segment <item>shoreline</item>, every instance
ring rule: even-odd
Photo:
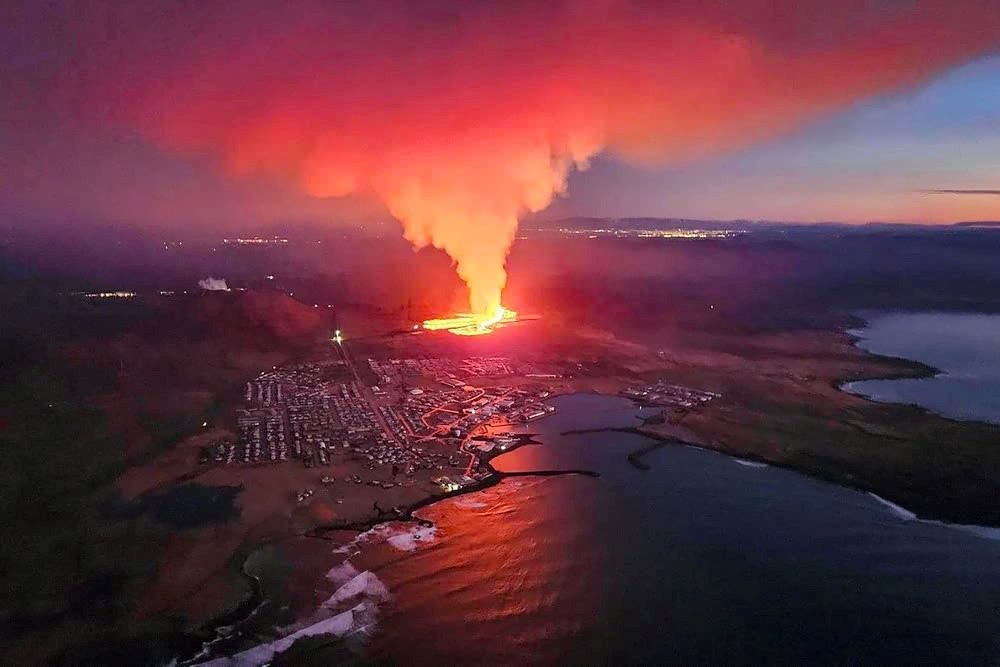
[[[523,446],[536,443],[524,442],[504,452],[487,456],[476,454],[481,464],[489,470],[489,475],[477,482],[443,494],[428,496],[416,502],[387,511],[383,510],[374,517],[357,521],[335,522],[317,525],[301,534],[301,536],[326,540],[325,534],[330,532],[347,531],[365,532],[381,524],[395,521],[406,522],[414,522],[420,525],[434,525],[430,521],[414,516],[415,512],[438,502],[477,492],[495,486],[508,477],[523,477],[532,476],[545,477],[569,475],[577,475],[597,478],[601,475],[595,471],[584,469],[552,469],[517,471],[498,471],[490,464],[493,458],[510,453]]]
[[[969,533],[985,539],[1000,540],[1000,527],[987,526],[976,524],[968,524],[921,518],[915,513],[872,492],[867,492],[869,496],[885,506],[902,520],[941,526]]]
[[[734,460],[781,468],[824,482],[867,494],[887,507],[903,520],[928,522],[973,533],[985,539],[1000,539],[988,533],[998,528],[990,524],[964,523],[967,519],[958,518],[952,513],[936,511],[933,507],[914,512],[890,500],[896,494],[889,488],[858,481],[852,474],[772,460],[753,452],[734,451],[730,448],[691,442],[684,439],[647,430],[647,424],[630,427],[611,427],[567,430],[559,435],[609,432],[631,433],[649,438],[649,443],[625,455],[630,465],[643,472],[653,468],[644,458],[649,454],[668,445],[683,445],[724,455]],[[600,477],[599,473],[589,470],[533,470],[502,472],[495,469],[489,461],[494,458],[529,443],[520,443],[506,452],[487,455],[476,453],[476,457],[489,474],[481,479],[451,492],[429,495],[414,502],[384,510],[376,505],[377,514],[359,519],[323,523],[287,537],[306,537],[334,542],[339,540],[329,534],[341,531],[363,533],[380,525],[393,522],[412,522],[419,526],[434,526],[433,522],[416,516],[416,512],[435,503],[484,490],[497,485],[507,477],[577,475]],[[964,424],[970,422],[940,415],[921,406],[878,401],[843,389],[847,383],[870,380],[886,380],[930,378],[942,374],[941,370],[919,361],[873,353],[859,345],[863,338],[843,328],[830,330],[845,337],[852,347],[868,358],[880,361],[889,369],[878,374],[853,373],[847,377],[828,381],[833,390],[878,405],[905,405],[948,422]],[[601,390],[577,391],[564,390],[553,392],[549,399],[578,393],[611,396],[615,395]],[[199,628],[198,635],[203,637],[228,624],[213,621]],[[233,613],[250,607],[252,596],[226,615],[231,622]],[[253,616],[255,605],[249,615],[233,624],[236,628]],[[853,428],[861,428],[856,423],[843,422]]]
[[[860,321],[860,326],[833,330],[846,336],[850,345],[870,357],[889,363],[898,367],[898,371],[879,375],[869,375],[837,379],[830,383],[834,389],[852,395],[871,400],[866,396],[843,390],[843,385],[853,382],[885,380],[916,379],[925,379],[944,374],[943,370],[917,360],[875,353],[858,344],[866,339],[851,332],[871,326],[870,321],[855,315]],[[926,410],[921,406],[913,404],[904,404],[909,405]],[[878,401],[871,401],[877,403],[885,403]]]
[[[946,415],[916,403],[884,400],[879,400],[869,395],[844,389],[846,385],[857,382],[906,380],[907,379],[919,380],[930,379],[949,374],[946,370],[938,368],[917,360],[875,353],[858,344],[865,339],[851,333],[850,330],[843,330],[851,345],[868,356],[906,368],[913,372],[906,373],[901,367],[900,372],[881,375],[839,379],[832,382],[831,386],[838,391],[881,405],[900,405],[909,407],[953,423],[971,423],[995,426],[999,423],[981,419],[960,419]]]
[[[900,517],[904,511],[910,520],[928,522],[959,529],[980,529],[984,531],[1000,530],[1000,525],[967,523],[945,519],[937,516],[921,514],[896,503],[880,493],[876,488],[856,483],[833,474],[816,471],[809,471],[793,465],[768,459],[751,452],[742,452],[736,453],[717,447],[685,441],[679,438],[642,430],[642,427],[607,427],[564,431],[560,435],[578,435],[592,433],[626,433],[642,436],[655,442],[630,452],[627,457],[632,465],[643,472],[653,469],[650,465],[641,459],[651,452],[672,445],[678,445],[723,455],[737,462],[741,461],[755,463],[781,469],[866,494],[874,498],[896,512]]]
[[[188,634],[190,639],[198,643],[198,652],[190,656],[178,656],[174,662],[179,666],[194,665],[211,658],[213,645],[230,639],[245,624],[251,621],[269,601],[264,595],[260,578],[246,571],[246,564],[251,554],[240,557],[238,571],[250,584],[251,593],[233,609],[202,625],[194,632]],[[229,632],[220,632],[224,628],[230,628]],[[258,548],[266,545],[259,545]]]
[[[507,478],[536,476],[543,477],[574,475],[599,478],[599,472],[583,469],[553,469],[514,471],[497,471],[490,462],[493,458],[513,451],[522,446],[540,443],[534,442],[523,442],[504,452],[489,455],[475,454],[491,474],[478,482],[444,494],[428,496],[409,505],[381,511],[376,515],[367,519],[330,523],[315,526],[304,532],[267,542],[276,543],[293,537],[303,537],[333,542],[338,540],[328,537],[328,533],[347,532],[362,534],[383,524],[395,522],[412,523],[422,527],[434,527],[433,522],[414,515],[419,510],[439,502],[478,492],[497,485]],[[200,654],[211,644],[228,638],[244,624],[250,621],[261,607],[268,603],[258,579],[246,571],[245,567],[248,554],[237,559],[240,565],[236,568],[241,576],[250,581],[251,593],[231,610],[200,625],[197,629],[184,634],[187,639],[198,645],[196,654],[177,657],[177,665],[195,664],[197,660],[214,659]],[[224,637],[218,631],[227,627],[233,628]]]
[[[986,524],[964,523],[942,519],[932,514],[919,514],[888,500],[893,494],[877,487],[862,484],[835,473],[808,469],[769,459],[752,452],[736,452],[646,430],[645,425],[575,429],[560,432],[561,437],[591,433],[629,433],[647,438],[650,443],[629,452],[625,457],[632,466],[643,472],[651,470],[652,466],[643,459],[649,454],[670,445],[680,445],[724,455],[735,462],[744,461],[783,469],[821,481],[867,494],[903,520],[926,522],[972,533],[984,539],[1000,539],[1000,528]],[[434,527],[434,522],[416,516],[416,512],[437,502],[475,493],[495,486],[508,477],[579,475],[597,478],[601,475],[597,471],[579,469],[500,471],[492,465],[491,460],[525,445],[540,443],[521,442],[507,452],[475,455],[490,473],[483,479],[451,492],[428,496],[410,504],[380,511],[374,516],[359,520],[339,521],[318,525],[294,536],[318,539],[333,542],[338,540],[328,534],[344,531],[361,534],[383,524],[394,522],[410,522],[423,527]],[[218,620],[201,626],[196,635],[202,639],[199,649],[204,650],[204,643],[218,641],[214,637],[219,629],[229,625],[236,629],[251,619],[259,607],[267,602],[258,585],[253,587],[253,594]],[[249,613],[233,623],[232,617],[236,612],[249,609]],[[907,367],[921,366],[934,371],[925,365],[900,358]],[[195,657],[184,657],[180,664],[192,663]],[[598,391],[584,393],[612,396]],[[251,578],[240,565],[241,575]],[[560,392],[560,395],[570,395],[576,392]]]

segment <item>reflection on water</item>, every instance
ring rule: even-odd
[[[940,313],[896,313],[873,316],[865,328],[850,332],[860,338],[859,346],[873,353],[919,361],[943,372],[931,378],[863,381],[844,384],[844,389],[879,401],[918,404],[942,415],[958,419],[990,421],[1000,423],[1000,315]]]
[[[485,492],[433,505],[424,514],[438,525],[434,537],[411,552],[377,544],[354,557],[356,568],[373,570],[392,592],[367,651],[375,661],[427,664],[786,663],[992,663],[1000,646],[1000,543],[942,526],[904,519],[868,495],[812,480],[785,470],[744,466],[722,455],[683,447],[665,447],[648,456],[652,470],[641,472],[627,464],[626,453],[648,442],[639,436],[617,433],[560,436],[565,429],[593,426],[599,415],[616,425],[633,422],[635,412],[628,402],[615,398],[581,395],[556,399],[557,415],[534,424],[546,444],[520,449],[498,460],[504,469],[593,468],[601,477],[514,478]]]

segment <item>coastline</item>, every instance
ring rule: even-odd
[[[954,423],[976,423],[994,426],[998,424],[982,419],[963,419],[955,418],[913,402],[880,400],[868,394],[845,389],[846,385],[857,382],[901,380],[905,379],[922,380],[947,375],[948,371],[938,368],[917,360],[877,353],[867,349],[859,344],[866,339],[850,332],[857,329],[867,327],[870,321],[860,318],[863,323],[862,327],[854,327],[842,330],[853,346],[865,354],[889,363],[905,367],[909,372],[902,370],[898,373],[884,373],[872,376],[852,377],[837,380],[831,384],[837,390],[876,404],[885,405],[903,405]],[[897,314],[907,311],[891,311]]]
[[[848,467],[819,458],[803,459],[801,463],[785,461],[751,450],[752,444],[743,449],[739,443],[740,432],[733,430],[728,435],[736,441],[724,445],[707,437],[698,442],[655,431],[650,423],[631,427],[609,427],[564,431],[562,435],[603,432],[631,433],[649,438],[649,443],[626,454],[630,465],[643,472],[653,468],[645,459],[648,454],[668,445],[683,445],[722,454],[734,460],[785,469],[815,479],[868,494],[894,511],[905,520],[925,521],[971,532],[985,538],[991,537],[982,531],[994,530],[992,523],[978,523],[959,507],[956,517],[955,508],[937,505],[914,512],[892,501],[900,499],[892,486],[868,482],[851,474]],[[489,461],[503,453],[484,455],[476,453],[477,457],[489,474],[478,481],[451,492],[430,494],[411,503],[398,505],[388,510],[375,506],[376,512],[366,517],[320,523],[288,537],[304,537],[330,541],[341,541],[331,533],[346,531],[361,534],[383,524],[394,522],[411,522],[421,526],[433,526],[432,522],[415,515],[419,510],[441,501],[475,493],[499,484],[505,477],[562,475],[571,474],[599,477],[597,472],[585,470],[549,470],[500,472]],[[903,405],[882,403],[844,390],[843,385],[851,381],[933,377],[942,371],[918,361],[872,353],[857,345],[862,338],[842,329],[829,332],[839,335],[841,341],[846,339],[862,359],[879,362],[855,369],[846,377],[830,380],[823,378],[814,387],[825,384],[840,393],[876,406]],[[870,413],[876,427],[867,432],[865,419],[830,415],[839,425],[859,430],[870,438],[913,440],[911,435],[896,436],[878,431],[879,417],[887,412]],[[552,397],[584,393],[612,396],[611,389],[604,388],[576,391],[568,388],[553,392]],[[969,422],[941,416],[920,406],[911,406],[915,411],[949,423],[964,425]],[[520,443],[506,453],[528,443]],[[864,367],[874,371],[878,372],[864,373]],[[745,404],[736,408],[745,409]]]
[[[580,429],[566,430],[561,435],[607,432],[629,433],[646,437],[655,441],[626,455],[629,463],[639,470],[648,471],[652,467],[642,459],[649,453],[669,445],[681,445],[715,452],[737,460],[784,469],[822,481],[868,494],[890,507],[898,509],[898,515],[907,514],[910,519],[950,526],[956,528],[988,531],[1000,529],[1000,522],[983,521],[980,515],[956,512],[952,506],[934,505],[915,511],[897,503],[893,488],[864,483],[851,474],[812,466],[808,467],[762,455],[755,452],[707,442],[692,442],[676,436],[662,433],[650,427],[653,423],[645,422],[641,426]],[[889,369],[876,373],[856,373],[830,381],[829,386],[837,391],[879,407],[905,407],[925,416],[961,427],[970,426],[997,428],[997,424],[989,421],[953,418],[917,404],[876,400],[868,396],[845,390],[847,383],[874,380],[925,379],[945,374],[943,370],[917,360],[875,353],[858,344],[865,339],[851,332],[869,325],[869,320],[857,314],[852,314],[850,323],[833,331],[845,336],[852,347],[866,357]],[[840,423],[875,437],[901,441],[906,439],[892,434],[865,431],[863,426],[853,421],[841,420]]]
[[[867,485],[829,471],[810,470],[796,465],[768,458],[753,452],[735,452],[720,446],[714,446],[652,431],[647,425],[628,427],[603,427],[563,431],[559,435],[572,435],[590,433],[628,433],[649,438],[649,443],[628,453],[627,458],[631,465],[641,471],[649,471],[653,467],[643,459],[652,452],[669,445],[681,445],[718,453],[737,461],[780,468],[843,487],[865,493],[885,505],[902,519],[924,521],[970,532],[985,539],[1000,539],[1000,533],[991,534],[996,528],[986,525],[942,521],[932,514],[919,515],[885,498],[882,494],[892,497],[891,491]],[[571,475],[600,476],[594,471],[573,469],[551,470],[533,470],[506,472],[499,471],[489,462],[494,458],[531,443],[521,442],[507,452],[475,455],[490,474],[481,480],[451,492],[431,495],[407,505],[384,510],[369,518],[354,521],[332,522],[315,526],[297,536],[340,542],[329,533],[348,531],[360,535],[380,525],[393,522],[411,522],[423,527],[433,527],[434,523],[415,515],[417,511],[441,501],[475,493],[497,485],[507,477]],[[249,599],[239,606],[240,610],[250,608],[250,615],[232,625],[236,627],[251,619],[257,608],[267,600],[258,599],[252,608]],[[216,623],[209,628],[203,627],[199,634],[215,633],[226,624]],[[340,637],[330,641],[342,641]]]
[[[985,539],[1000,540],[1000,527],[986,526],[975,524],[967,524],[920,518],[915,513],[884,498],[869,491],[868,495],[888,508],[901,519],[905,521],[915,521],[928,524],[942,526],[972,534]]]
[[[564,431],[560,435],[575,435],[599,433],[625,433],[642,436],[655,442],[632,451],[627,456],[630,463],[639,470],[648,471],[653,467],[641,459],[652,452],[667,446],[676,445],[717,453],[738,462],[754,464],[782,469],[835,485],[867,494],[881,503],[905,520],[914,520],[961,529],[971,530],[984,537],[986,531],[998,531],[990,539],[1000,539],[1000,526],[943,520],[934,516],[922,515],[898,504],[877,493],[875,488],[859,484],[845,478],[832,474],[824,474],[805,470],[797,466],[765,458],[750,452],[737,453],[718,447],[686,441],[679,438],[644,430],[640,427],[607,427]]]
[[[851,332],[870,327],[870,320],[857,315],[852,315],[858,320],[849,327],[837,330],[846,336],[850,345],[866,355],[898,367],[898,372],[886,372],[876,375],[867,374],[862,376],[841,378],[834,381],[831,386],[839,391],[870,400],[867,396],[843,390],[843,386],[852,382],[883,380],[912,379],[925,379],[944,374],[943,370],[917,360],[872,352],[859,344],[865,339],[861,336]],[[923,410],[922,406],[911,404]],[[880,401],[872,401],[876,403],[884,403]]]
[[[568,475],[577,475],[597,478],[601,475],[595,471],[583,469],[564,469],[513,471],[499,471],[490,464],[493,458],[510,453],[523,446],[540,443],[534,442],[522,442],[503,452],[486,454],[477,452],[475,455],[481,464],[489,471],[489,475],[479,481],[439,495],[431,495],[408,505],[397,507],[387,511],[383,510],[373,517],[357,521],[332,522],[318,525],[306,531],[303,536],[312,538],[327,539],[324,535],[329,532],[342,531],[351,531],[364,532],[384,523],[396,521],[407,522],[415,522],[421,525],[433,525],[428,521],[415,516],[415,512],[438,502],[477,492],[495,486],[506,478],[532,476],[546,477]]]
[[[584,469],[553,469],[514,471],[497,471],[490,462],[494,458],[512,452],[520,447],[539,443],[527,439],[504,452],[485,454],[478,452],[474,454],[489,472],[488,476],[477,482],[446,493],[429,495],[415,502],[388,510],[381,510],[374,516],[364,519],[332,522],[315,526],[302,533],[271,541],[275,543],[294,537],[303,537],[335,542],[341,541],[327,536],[331,533],[346,532],[356,533],[355,538],[384,524],[396,522],[413,523],[421,527],[434,527],[433,522],[419,517],[415,513],[438,502],[472,494],[497,485],[507,478],[576,475],[597,478],[601,476],[598,472]],[[185,639],[198,645],[197,654],[177,657],[177,665],[199,664],[199,661],[219,659],[213,658],[210,649],[212,645],[232,637],[234,632],[238,632],[241,626],[251,621],[260,609],[270,601],[264,595],[259,579],[245,570],[247,555],[241,555],[233,564],[239,563],[238,570],[240,575],[250,582],[251,594],[229,611],[200,625],[196,630],[185,634]],[[333,641],[342,641],[337,636]]]
[[[246,566],[249,555],[241,555],[237,558],[239,574],[250,583],[251,593],[233,609],[203,624],[194,632],[188,633],[188,638],[193,642],[198,642],[198,651],[192,656],[176,657],[176,664],[180,666],[200,664],[202,660],[210,658],[214,645],[225,642],[244,625],[252,620],[268,601],[264,594],[259,577],[247,572]]]

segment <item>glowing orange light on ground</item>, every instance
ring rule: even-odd
[[[495,326],[517,321],[517,313],[499,305],[493,314],[483,314],[463,313],[457,314],[453,317],[427,320],[423,324],[424,330],[447,330],[454,334],[470,336],[487,334],[492,332]]]

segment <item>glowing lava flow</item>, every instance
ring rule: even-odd
[[[499,305],[493,315],[461,313],[449,318],[433,319],[424,321],[423,326],[424,330],[447,330],[454,334],[468,336],[490,334],[495,326],[517,321],[517,313]]]

